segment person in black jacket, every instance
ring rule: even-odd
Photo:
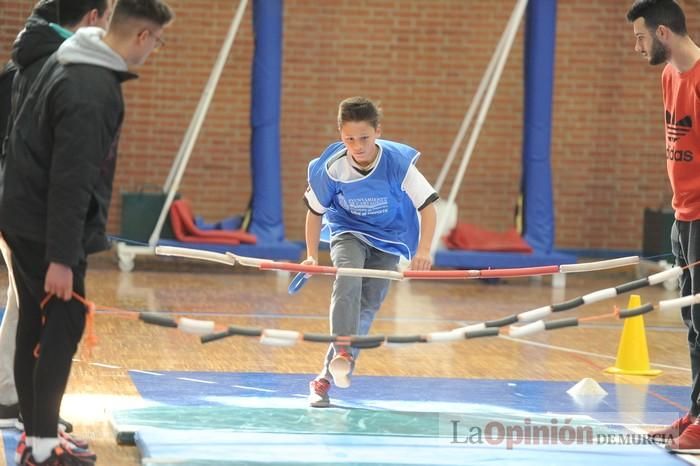
[[[2,68],[0,71],[0,144],[4,143],[5,133],[10,118],[11,106],[12,83],[17,70],[16,66],[12,61],[8,61]]]
[[[34,7],[23,29],[18,36],[15,45],[19,41],[23,34],[27,29],[33,29],[35,25],[41,24],[41,28],[46,28],[49,23],[59,24],[67,29],[71,28],[73,22],[78,23],[78,21],[73,21],[76,17],[71,16],[66,12],[62,12],[63,21],[59,23],[57,8],[59,1],[55,0],[40,0]],[[12,83],[17,70],[16,64],[11,59],[4,66],[0,72],[0,142],[5,138],[7,126],[10,120],[11,104]],[[45,59],[58,48],[63,39],[57,41],[53,34],[47,34],[48,39],[47,42],[56,45],[45,54]],[[37,42],[33,42],[36,47],[41,45]],[[73,1],[72,3],[91,3],[89,2],[77,2]],[[66,4],[67,6],[72,2],[69,0]],[[41,63],[43,66],[43,59]]]
[[[23,29],[18,36],[13,47],[13,59],[7,63],[0,74],[0,141],[4,141],[13,110],[11,94],[14,79],[15,85],[15,109],[19,107],[28,89],[50,55],[55,52],[64,40],[80,27],[95,26],[106,28],[110,13],[110,2],[106,0],[41,0],[35,6]],[[18,422],[19,408],[14,379],[14,363],[15,339],[18,317],[17,302],[8,249],[5,242],[0,237],[0,249],[8,266],[9,282],[7,297],[7,303],[0,328],[0,427],[23,426]],[[73,429],[69,423],[60,420],[67,433]]]
[[[19,300],[19,320],[15,361],[15,376],[21,411],[24,415],[26,436],[25,465],[94,464],[95,454],[82,450],[75,450],[61,443],[56,429],[60,404],[67,383],[73,357],[85,327],[86,307],[75,297],[84,296],[88,254],[104,250],[109,246],[105,232],[124,106],[121,83],[136,77],[128,68],[141,65],[152,51],[161,45],[164,29],[172,19],[171,9],[160,0],[117,0],[107,34],[100,28],[82,28],[64,42],[46,62],[30,89],[14,120],[7,146],[4,187],[0,201],[0,229],[12,252],[12,262]]]

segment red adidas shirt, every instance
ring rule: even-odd
[[[698,126],[700,122],[700,60],[689,70],[681,74],[668,63],[664,69],[662,76],[663,97],[665,110],[665,123],[667,170],[673,192],[673,205],[676,219],[684,221],[700,220],[700,134]]]

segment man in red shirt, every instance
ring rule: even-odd
[[[632,23],[636,40],[635,49],[652,65],[665,64],[662,76],[662,90],[665,115],[666,165],[673,194],[673,207],[675,211],[675,220],[671,235],[672,248],[677,265],[682,267],[700,260],[700,131],[700,48],[692,41],[687,32],[685,16],[680,6],[674,0],[636,0],[627,15],[628,21]],[[692,376],[691,406],[688,413],[668,427],[649,434],[667,440],[666,447],[671,450],[687,452],[700,451],[700,404],[700,304],[682,308],[682,317],[687,327]],[[685,269],[680,279],[681,295],[686,296],[700,293],[700,270],[695,267]]]

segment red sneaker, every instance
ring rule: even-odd
[[[90,447],[87,441],[82,439],[75,436],[59,430],[59,439],[65,442],[69,443],[73,446],[79,449],[87,450]]]
[[[347,352],[343,350],[339,350],[329,364],[329,371],[333,379],[335,385],[340,388],[348,388],[350,385],[350,375],[352,368],[352,364],[353,360],[351,355]]]
[[[671,440],[666,443],[666,448],[669,450],[680,453],[696,454],[700,453],[700,425],[697,420],[685,428],[680,436]]]
[[[28,448],[26,444],[26,433],[22,431],[15,453],[14,460],[17,465],[24,465],[28,457],[31,453],[31,448]],[[88,442],[66,433],[62,429],[59,433],[59,440],[62,444],[69,443],[68,448],[76,448],[82,450],[87,450],[89,447]]]
[[[31,454],[31,448],[28,448],[26,444],[26,434],[23,432],[20,437],[15,453],[14,460],[17,465],[24,465],[28,456]]]
[[[309,384],[309,388],[310,392],[308,400],[311,407],[330,407],[330,402],[328,392],[330,388],[330,382],[324,378],[312,380]]]
[[[675,420],[671,425],[661,429],[650,431],[648,432],[648,436],[654,438],[665,441],[676,438],[682,434],[685,430],[685,429],[696,421],[696,417],[692,416],[689,413],[684,416]]]
[[[27,455],[26,461],[22,466],[94,466],[96,462],[96,455],[91,451],[73,447],[65,441],[61,441],[61,444],[53,449],[50,456],[45,461],[39,462],[35,460],[32,454]]]

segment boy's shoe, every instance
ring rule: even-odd
[[[8,405],[0,405],[0,428],[9,428],[14,427],[18,419],[19,415],[19,407],[18,403]]]
[[[350,385],[350,373],[352,369],[352,356],[345,351],[339,350],[329,364],[329,371],[333,378],[333,381],[336,386],[340,388],[348,388]]]
[[[650,437],[664,441],[677,438],[679,436],[684,432],[686,428],[695,422],[696,418],[689,413],[684,416],[675,420],[671,425],[660,429],[649,431],[647,435]]]
[[[73,425],[69,422],[60,417],[59,416],[58,428],[60,432],[71,433],[73,430]],[[24,426],[22,416],[20,412],[14,425],[17,430],[24,431]]]
[[[90,451],[77,448],[73,448],[66,442],[61,440],[61,444],[53,449],[50,456],[45,461],[37,462],[31,453],[27,455],[26,462],[21,466],[93,466],[96,462],[96,455]]]
[[[700,453],[700,425],[697,420],[685,428],[682,434],[666,443],[666,449],[674,452],[681,453],[696,454]]]
[[[330,407],[330,402],[328,392],[330,388],[330,382],[324,378],[312,380],[309,384],[310,393],[308,398],[310,407]]]

